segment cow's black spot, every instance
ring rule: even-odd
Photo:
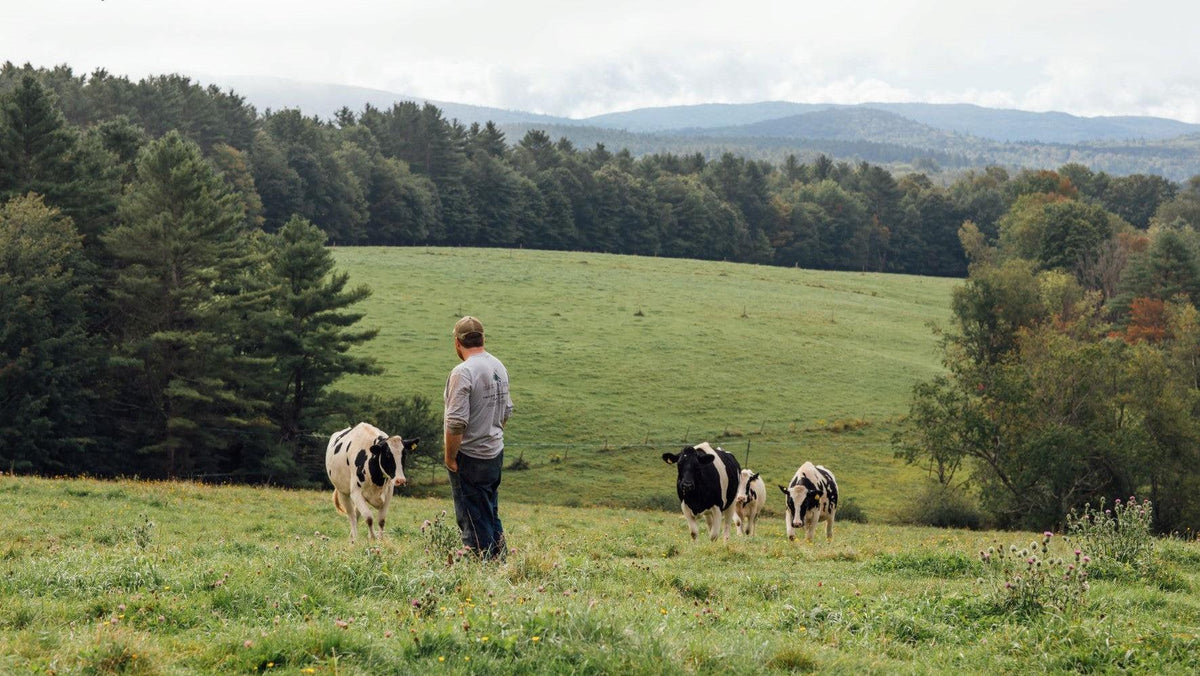
[[[370,475],[372,483],[377,486],[383,486],[388,479],[381,466],[381,461],[384,456],[390,456],[390,453],[380,455],[373,455],[367,465]]]
[[[334,440],[336,442],[340,442],[345,436],[351,432],[353,428],[348,428],[337,435]]]
[[[395,456],[391,451],[389,447],[380,457],[381,467],[383,473],[390,477],[397,477],[397,466]]]
[[[360,484],[365,483],[366,479],[365,465],[368,457],[367,451],[365,450],[360,450],[355,458],[356,474],[358,480]]]
[[[336,455],[340,452],[341,448],[341,443],[337,443],[334,448],[334,455]]]

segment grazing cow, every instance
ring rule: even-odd
[[[358,519],[362,516],[366,517],[369,539],[375,539],[374,523],[370,508],[374,508],[378,514],[379,538],[383,537],[386,515],[393,492],[393,486],[401,486],[407,483],[403,470],[403,454],[417,447],[418,439],[403,440],[398,436],[390,437],[374,426],[361,422],[354,427],[341,430],[332,435],[327,448],[326,459],[327,474],[334,487],[333,498],[334,505],[339,512],[348,515],[352,542],[356,540]]]
[[[733,455],[719,448],[713,449],[706,441],[694,446],[684,447],[679,454],[665,453],[661,456],[666,463],[676,465],[678,470],[677,493],[681,501],[682,512],[688,523],[692,541],[696,540],[698,533],[696,515],[703,513],[707,523],[711,540],[715,540],[719,533],[727,539],[730,525],[734,518],[734,502],[737,490],[737,477],[740,471],[739,465]]]
[[[765,484],[759,474],[747,469],[742,469],[739,475],[739,480],[735,503],[735,509],[740,532],[744,535],[753,535],[758,517],[766,502],[766,493]]]
[[[824,520],[827,524],[827,539],[831,539],[838,500],[838,490],[835,478],[830,471],[819,465],[814,466],[811,462],[806,462],[797,470],[788,487],[778,486],[787,498],[786,516],[786,532],[790,540],[795,540],[795,528],[805,527],[807,541],[812,542],[817,523]]]

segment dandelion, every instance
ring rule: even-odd
[[[439,656],[438,659],[439,662],[443,662],[445,661],[445,657],[443,656]]]
[[[268,668],[273,668],[275,665],[275,663],[273,662],[268,662],[267,665]]]
[[[668,613],[667,609],[665,608],[660,608],[660,613],[663,615],[667,615]]]

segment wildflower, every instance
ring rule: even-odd
[[[385,630],[384,637],[386,638],[390,638],[393,636],[393,632],[390,630],[386,631]]]
[[[253,644],[254,643],[250,640],[245,640],[243,644],[244,648],[251,648]]]
[[[438,659],[439,662],[443,662],[445,661],[445,657],[443,656],[439,656]]]
[[[268,662],[267,665],[268,668],[272,668],[275,666],[274,662]]]
[[[1043,536],[1048,539],[1053,537],[1053,533],[1050,531],[1044,531]]]
[[[1090,563],[1091,559],[1089,556],[1083,556],[1082,561],[1085,564]]]
[[[531,640],[535,643],[540,641],[540,636],[534,635]]]

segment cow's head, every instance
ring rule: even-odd
[[[818,488],[806,477],[802,477],[798,480],[794,480],[789,487],[778,486],[786,497],[787,514],[791,521],[793,528],[799,528],[803,527],[805,515],[812,509],[818,509],[822,495]]]
[[[700,480],[701,472],[705,466],[710,465],[715,461],[715,455],[707,453],[692,446],[686,446],[679,454],[665,453],[661,456],[666,463],[676,465],[678,470],[677,487],[680,496],[686,496],[695,491]]]
[[[752,485],[760,477],[760,473],[754,473],[750,470],[741,470],[739,477],[739,481],[735,504],[739,505],[743,505],[750,501],[756,499]]]
[[[385,473],[394,478],[394,485],[403,487],[407,482],[403,468],[403,463],[405,454],[415,449],[419,441],[417,438],[405,440],[398,436],[386,437],[380,436],[370,449],[372,454],[377,454],[381,456],[381,465]]]

